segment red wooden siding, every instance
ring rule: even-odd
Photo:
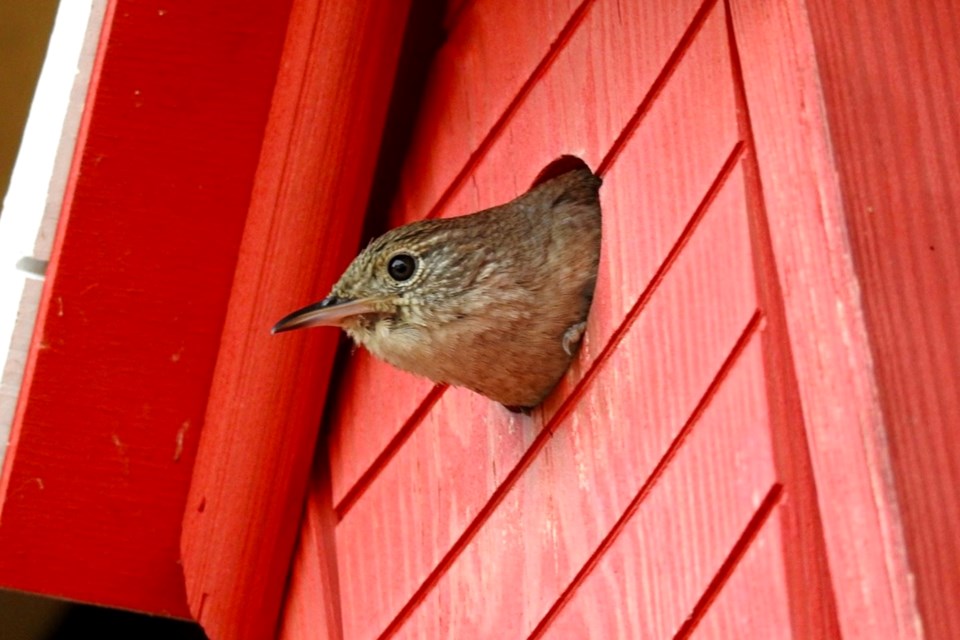
[[[222,12],[219,3],[203,0],[157,3],[144,0],[116,0],[109,5],[86,108],[0,487],[0,582],[2,586],[95,603],[180,616],[188,616],[179,557],[179,529],[220,334],[289,9],[288,2],[241,1]]]
[[[450,41],[438,59],[393,217],[394,224],[432,215],[456,215],[504,201],[524,190],[542,166],[561,153],[576,153],[603,174],[604,246],[596,298],[581,355],[556,393],[532,417],[514,416],[492,402],[460,389],[446,389],[395,371],[360,350],[347,363],[341,395],[333,401],[327,458],[318,463],[291,583],[284,637],[312,637],[304,602],[325,610],[337,637],[667,637],[693,634],[722,638],[744,627],[743,611],[754,611],[771,637],[832,637],[837,631],[796,388],[788,374],[789,349],[749,126],[728,13],[721,2],[618,3],[598,0],[567,7],[565,18],[536,22],[520,13],[497,12],[497,2],[476,0],[459,13]],[[494,20],[502,33],[518,27],[525,34],[505,47],[484,39]],[[486,65],[451,68],[456,57],[481,56]]]
[[[788,325],[789,348],[803,420],[816,494],[840,631],[844,637],[885,638],[915,638],[923,635],[914,599],[889,462],[886,436],[861,305],[861,291],[851,259],[848,231],[824,105],[806,2],[795,0],[773,3],[732,2],[731,15],[739,53],[770,237]]]
[[[485,398],[398,372],[359,349],[346,358],[335,395],[323,406],[338,335],[329,329],[269,337],[267,330],[285,312],[320,298],[356,251],[409,3],[238,2],[227,12],[210,0],[111,0],[0,487],[0,586],[200,620],[212,638],[571,637],[952,638],[960,634],[957,484],[960,338],[958,245],[960,63],[952,50],[960,20],[949,0],[832,3],[819,0],[564,0],[560,1],[450,0],[442,21],[450,32],[433,65],[389,223],[466,213],[516,197],[558,154],[578,154],[603,176],[604,242],[595,302],[579,357],[553,395],[530,416],[514,415]]]
[[[289,311],[323,297],[356,251],[410,3],[330,3],[317,0],[296,0],[292,10],[229,305],[184,520],[181,549],[187,594],[192,614],[213,638],[268,638],[274,635],[294,544],[338,335],[329,331],[270,337],[268,328]]]
[[[809,2],[811,22],[824,91],[825,111],[830,128],[854,266],[861,285],[863,308],[899,500],[904,536],[926,638],[960,638],[960,501],[960,430],[960,214],[960,55],[960,8],[956,2],[901,2]]]

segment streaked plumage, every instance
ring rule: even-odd
[[[538,406],[554,387],[568,367],[583,332],[594,289],[600,253],[601,219],[598,191],[601,182],[582,161],[565,155],[546,168],[531,190],[507,204],[457,218],[419,221],[390,231],[376,239],[352,262],[325,300],[287,316],[274,327],[275,332],[312,325],[337,325],[378,357],[398,367],[437,381],[469,388],[514,409]]]

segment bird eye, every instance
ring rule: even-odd
[[[399,253],[390,258],[388,265],[388,272],[391,278],[399,282],[405,281],[412,277],[416,269],[416,261],[411,255],[404,253]]]

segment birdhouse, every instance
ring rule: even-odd
[[[0,586],[198,621],[211,639],[259,638],[952,638],[960,635],[960,510],[955,494],[960,406],[960,264],[955,253],[960,203],[960,62],[950,49],[960,32],[950,3],[711,0],[416,1],[339,3],[307,1],[111,0],[92,3],[73,111],[61,138],[62,179],[51,183],[45,223],[56,235],[24,257],[50,261],[44,282],[16,280],[18,318],[9,335],[19,336],[27,357],[7,356],[3,385],[10,434],[0,487]],[[322,299],[368,238],[404,223],[457,216],[504,203],[523,193],[551,160],[575,155],[601,177],[602,245],[596,288],[580,349],[557,388],[527,416],[479,395],[397,370],[325,327],[272,336],[269,329],[286,313]]]

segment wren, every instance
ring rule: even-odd
[[[337,326],[378,357],[399,368],[442,383],[465,387],[505,405],[510,410],[527,412],[545,399],[567,370],[584,332],[596,282],[601,243],[601,213],[598,191],[602,181],[578,158],[563,155],[544,169],[527,192],[506,204],[455,218],[422,220],[392,230],[375,239],[356,257],[324,300],[291,313],[273,326],[273,333],[309,326]]]

